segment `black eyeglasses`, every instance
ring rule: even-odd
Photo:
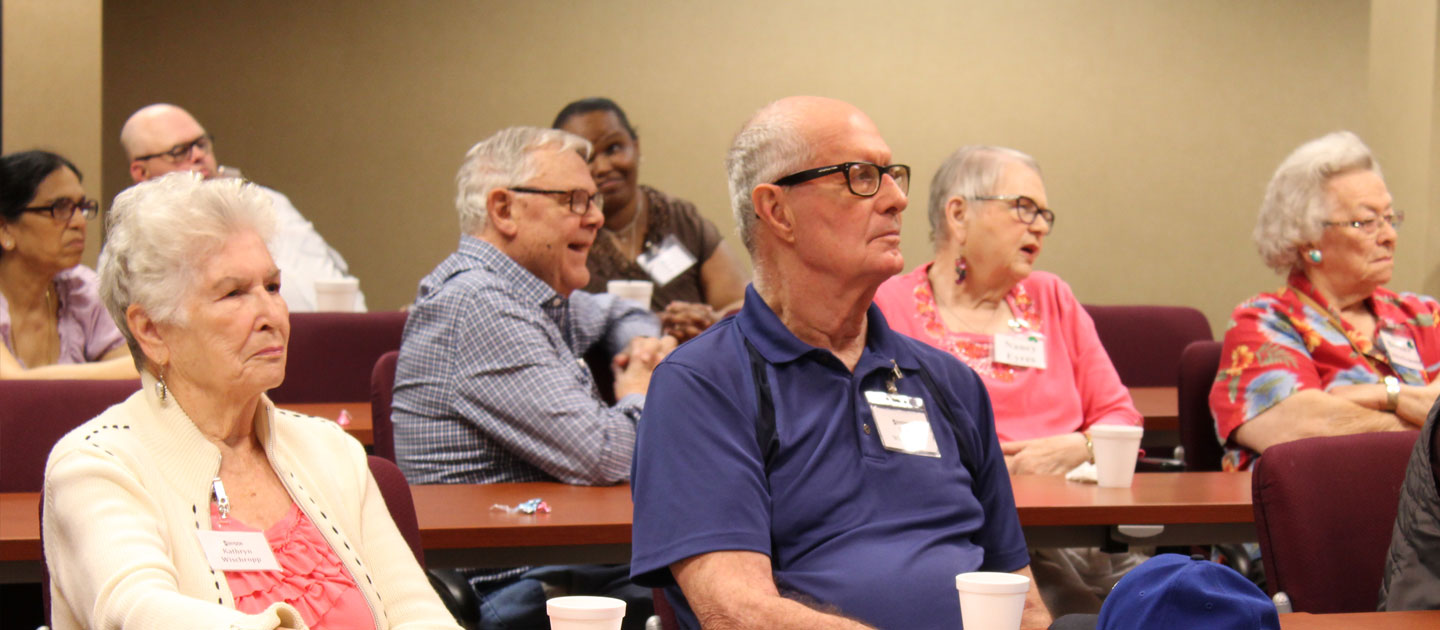
[[[783,177],[772,183],[779,186],[791,186],[836,173],[844,173],[850,191],[857,196],[866,197],[874,196],[879,191],[883,174],[890,175],[902,192],[907,194],[911,167],[901,164],[882,166],[868,162],[847,162],[842,164],[820,167],[798,172]]]
[[[198,148],[203,152],[210,152],[213,146],[214,138],[211,134],[205,134],[190,142],[178,144],[168,150],[134,158],[134,161],[145,161],[157,158],[165,158],[168,162],[176,163],[188,157],[194,149]]]
[[[549,195],[554,196],[563,204],[568,202],[570,211],[577,215],[585,215],[591,203],[603,210],[603,196],[600,192],[593,193],[580,189],[575,189],[570,191],[541,189],[524,187],[511,187],[507,190],[520,193]]]
[[[1000,196],[982,196],[974,197],[975,200],[986,201],[1006,201],[1013,202],[1011,207],[1020,223],[1033,224],[1037,217],[1043,217],[1050,228],[1055,226],[1055,214],[1052,210],[1045,208],[1040,208],[1034,200],[1026,196],[1020,195],[1002,195]]]
[[[1405,213],[1398,210],[1391,214],[1364,220],[1346,221],[1325,221],[1321,224],[1327,227],[1349,227],[1359,229],[1363,235],[1375,235],[1379,230],[1379,225],[1381,221],[1388,223],[1392,228],[1397,229],[1403,225],[1405,218]]]
[[[49,213],[52,218],[58,222],[67,223],[72,219],[78,209],[87,221],[92,220],[97,216],[99,208],[99,202],[94,199],[82,198],[78,201],[70,198],[62,198],[47,206],[27,207],[21,209],[26,212]]]

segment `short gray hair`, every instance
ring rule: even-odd
[[[1333,176],[1357,170],[1369,170],[1381,176],[1380,165],[1369,149],[1357,135],[1349,131],[1337,131],[1304,143],[1290,154],[1276,170],[1267,186],[1253,235],[1260,254],[1267,265],[1279,273],[1288,273],[1302,265],[1301,247],[1320,238],[1323,223],[1333,209],[1334,200],[1325,187]]]
[[[576,135],[556,129],[518,126],[504,129],[470,148],[456,176],[457,187],[456,206],[462,231],[470,235],[484,229],[487,219],[486,199],[493,190],[522,184],[535,175],[534,153],[541,149],[552,148],[558,151],[574,151],[587,160],[592,150],[590,142]]]
[[[99,295],[125,338],[138,368],[143,370],[145,358],[127,324],[126,311],[131,304],[139,304],[155,321],[183,324],[186,318],[180,306],[191,290],[204,260],[220,249],[231,236],[251,230],[268,243],[275,231],[275,215],[270,197],[260,187],[237,178],[204,179],[199,173],[180,171],[135,185],[119,193],[108,213],[108,235],[99,270]]]
[[[733,213],[742,243],[750,253],[754,253],[753,233],[756,217],[752,194],[757,185],[771,182],[798,168],[813,158],[811,150],[801,131],[799,118],[792,113],[779,110],[767,105],[751,118],[734,137],[725,161]]]
[[[983,145],[969,145],[957,150],[944,160],[932,178],[929,200],[930,237],[933,246],[938,247],[946,234],[946,224],[945,209],[950,199],[958,197],[973,201],[978,197],[994,194],[997,183],[1009,163],[1017,162],[1029,168],[1039,175],[1041,171],[1037,161],[1030,155],[1011,148]]]

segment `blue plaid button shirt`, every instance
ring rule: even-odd
[[[575,290],[568,300],[489,243],[463,235],[459,249],[422,280],[405,329],[397,367],[392,414],[397,460],[408,480],[414,484],[555,481],[585,485],[613,484],[627,479],[644,395],[629,394],[610,408],[597,396],[593,379],[581,357],[595,343],[606,342],[613,353],[623,349],[632,337],[660,333],[657,318],[636,303]]]

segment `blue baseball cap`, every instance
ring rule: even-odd
[[[1097,630],[1127,630],[1139,628],[1162,628],[1166,630],[1279,630],[1278,613],[1273,603],[1259,587],[1231,568],[1196,556],[1188,557],[1177,554],[1160,554],[1133,569],[1118,582],[1104,602],[1096,626]]]

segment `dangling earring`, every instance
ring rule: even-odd
[[[157,380],[154,387],[157,398],[163,403],[166,401],[168,394],[168,388],[164,381],[163,376],[159,374],[156,375]]]
[[[1313,248],[1306,252],[1306,256],[1312,263],[1317,264],[1321,263],[1323,257],[1321,252],[1317,249]]]
[[[968,274],[968,263],[964,257],[960,255],[955,262],[955,270],[957,278],[955,283],[958,285],[964,282]]]

